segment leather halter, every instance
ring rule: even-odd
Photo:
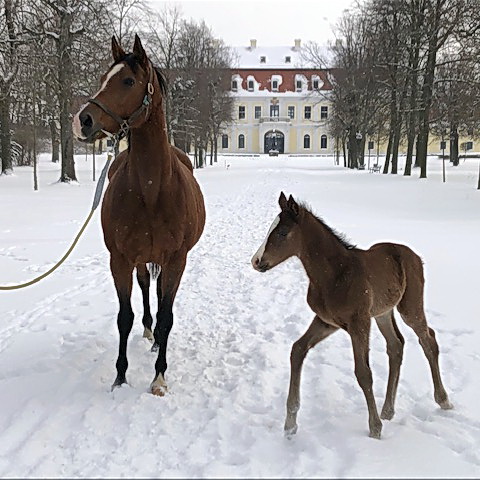
[[[122,118],[97,99],[93,98],[88,99],[88,102],[97,106],[107,114],[119,124],[119,131],[117,132],[119,137],[126,135],[131,127],[131,125],[145,110],[145,120],[147,120],[150,112],[154,90],[153,83],[153,67],[150,63],[150,70],[146,93],[140,106],[127,118]]]

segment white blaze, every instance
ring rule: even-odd
[[[268,239],[271,233],[279,223],[280,221],[280,215],[278,215],[274,220],[266,236],[264,241],[259,248],[255,254],[252,258],[251,262],[254,267],[255,267],[255,263],[257,260],[257,258],[259,262],[262,259]]]
[[[81,128],[80,115],[83,110],[87,104],[85,104],[79,109],[78,113],[74,116],[73,121],[73,133],[77,139],[83,139],[87,138],[81,133]],[[108,73],[106,77],[99,90],[92,98],[96,98],[106,87],[111,78],[117,74],[126,64],[121,63],[114,66]]]

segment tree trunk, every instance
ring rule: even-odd
[[[389,134],[387,148],[383,170],[382,174],[387,174],[389,170],[390,162],[390,157],[392,149],[393,143],[393,130],[391,127]]]
[[[344,166],[346,169],[347,165],[347,159],[346,144],[346,140],[344,137],[342,140],[342,147],[344,162]]]
[[[73,91],[72,84],[73,80],[72,43],[73,39],[70,30],[72,23],[72,14],[69,9],[65,8],[60,17],[60,34],[57,42],[58,72],[58,82],[59,80],[58,96],[60,107],[60,132],[61,154],[61,182],[77,181],[74,164],[73,143],[72,120],[71,114]]]
[[[398,124],[396,125],[393,137],[392,157],[392,161],[391,174],[397,174],[398,172],[398,156],[399,148],[401,133],[401,126],[402,125]]]
[[[13,171],[13,167],[11,146],[10,117],[10,98],[8,93],[2,98],[0,98],[0,138],[1,168],[1,174],[11,174]]]
[[[52,150],[52,156],[51,161],[55,163],[59,163],[59,140],[58,131],[56,123],[56,121],[52,118],[49,123],[51,140]]]
[[[218,159],[218,136],[216,136],[214,140],[214,162],[217,163]]]
[[[454,167],[459,165],[459,142],[458,125],[452,123],[450,131],[450,162],[453,162]]]

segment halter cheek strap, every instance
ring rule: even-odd
[[[118,134],[122,136],[126,135],[131,127],[132,123],[145,111],[145,120],[147,120],[150,114],[154,91],[153,82],[153,67],[150,63],[150,68],[149,81],[147,85],[147,89],[141,105],[127,118],[122,118],[97,99],[93,98],[88,99],[88,102],[94,104],[102,110],[119,124],[119,130]]]

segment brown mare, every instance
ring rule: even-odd
[[[163,109],[163,96],[165,92],[165,81],[149,60],[137,35],[132,53],[126,53],[112,37],[113,66],[102,77],[102,87],[74,117],[74,132],[81,141],[93,141],[107,134],[115,134],[121,130],[128,133],[128,148],[117,157],[109,172],[110,182],[106,190],[102,206],[102,224],[106,246],[110,252],[110,266],[120,305],[117,321],[120,337],[118,358],[116,364],[117,376],[111,388],[126,383],[127,357],[127,340],[133,324],[134,314],[131,306],[132,274],[135,267],[144,302],[144,336],[155,341],[152,351],[159,350],[155,366],[155,376],[150,388],[154,395],[163,395],[166,390],[164,375],[167,367],[166,358],[167,341],[173,322],[172,306],[186,265],[187,254],[198,241],[203,231],[205,220],[204,200],[199,186],[194,177],[191,163],[185,153],[170,144]],[[146,266],[148,263],[161,270],[157,280],[158,307],[157,320],[153,335],[149,301],[150,276]]]
[[[302,205],[297,204],[291,195],[288,201],[282,191],[279,200],[281,211],[274,221],[265,240],[252,259],[253,268],[261,272],[269,270],[294,255],[300,259],[309,279],[307,302],[315,314],[313,321],[303,336],[294,343],[291,352],[291,373],[285,429],[287,435],[295,434],[297,427],[296,419],[300,404],[299,393],[302,364],[309,349],[339,329],[343,329],[350,335],[353,348],[356,378],[364,393],[368,405],[370,437],[380,438],[382,426],[377,410],[372,388],[372,375],[369,364],[369,337],[371,317],[375,318],[378,326],[386,341],[389,360],[389,374],[386,396],[380,418],[390,420],[394,414],[394,405],[402,360],[404,340],[395,322],[393,311],[395,306],[406,324],[412,328],[417,335],[430,365],[434,386],[434,398],[443,410],[452,408],[441,380],[438,361],[439,351],[434,332],[427,324],[423,304],[424,279],[422,260],[411,249],[403,245],[391,243],[377,243],[365,251],[351,245]]]

